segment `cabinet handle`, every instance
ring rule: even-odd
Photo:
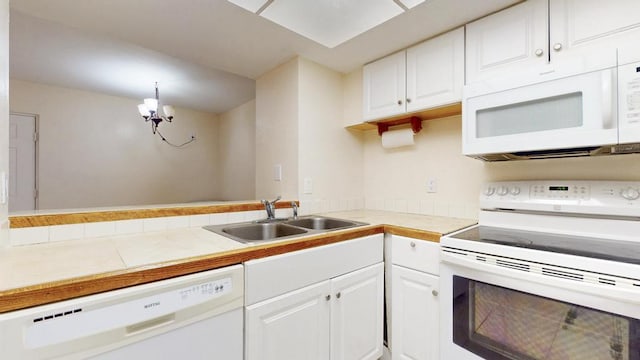
[[[339,299],[341,296],[341,292],[339,292],[336,294],[336,298]]]
[[[406,100],[406,103],[410,103],[411,101],[410,97],[409,99],[408,97]]]
[[[397,103],[398,105],[402,105],[402,100],[398,100]]]
[[[411,241],[410,246],[413,248],[415,248],[416,244],[414,241]]]
[[[545,52],[541,49],[536,49],[535,51],[535,55],[539,57],[541,57],[544,53]]]
[[[327,300],[325,301],[329,301],[331,299],[331,295],[326,295],[325,299]]]
[[[438,291],[434,289],[433,291],[432,289],[432,295],[437,297],[439,295]]]
[[[560,51],[562,48],[562,44],[560,43],[556,43],[553,45],[553,49],[556,51]]]

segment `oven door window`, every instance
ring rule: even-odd
[[[542,359],[546,360],[561,359],[595,359],[640,360],[640,320],[601,311],[471,280],[454,275],[453,319],[454,323],[453,337],[454,343],[486,359],[515,359],[519,360]]]

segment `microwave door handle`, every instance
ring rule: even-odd
[[[612,68],[602,72],[601,76],[602,92],[602,129],[611,129],[615,127],[614,120],[615,113],[614,104],[617,96],[616,79],[615,73]]]

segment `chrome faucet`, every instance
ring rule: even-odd
[[[293,219],[297,219],[298,217],[298,206],[296,202],[292,200],[291,205],[293,212]]]
[[[271,202],[267,200],[261,200],[261,202],[265,207],[265,209],[267,213],[267,219],[270,220],[275,219],[275,206],[276,202],[280,200],[282,196],[278,196],[275,200],[271,201]]]

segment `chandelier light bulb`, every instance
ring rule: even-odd
[[[150,114],[149,110],[145,104],[139,104],[138,106],[138,110],[141,116],[142,116],[146,118],[150,116]]]
[[[163,112],[166,117],[170,119],[171,119],[174,117],[175,113],[175,109],[170,105],[164,105],[163,108]]]
[[[158,104],[158,100],[156,99],[151,98],[148,98],[144,99],[144,104],[150,112],[154,113],[157,112]]]

